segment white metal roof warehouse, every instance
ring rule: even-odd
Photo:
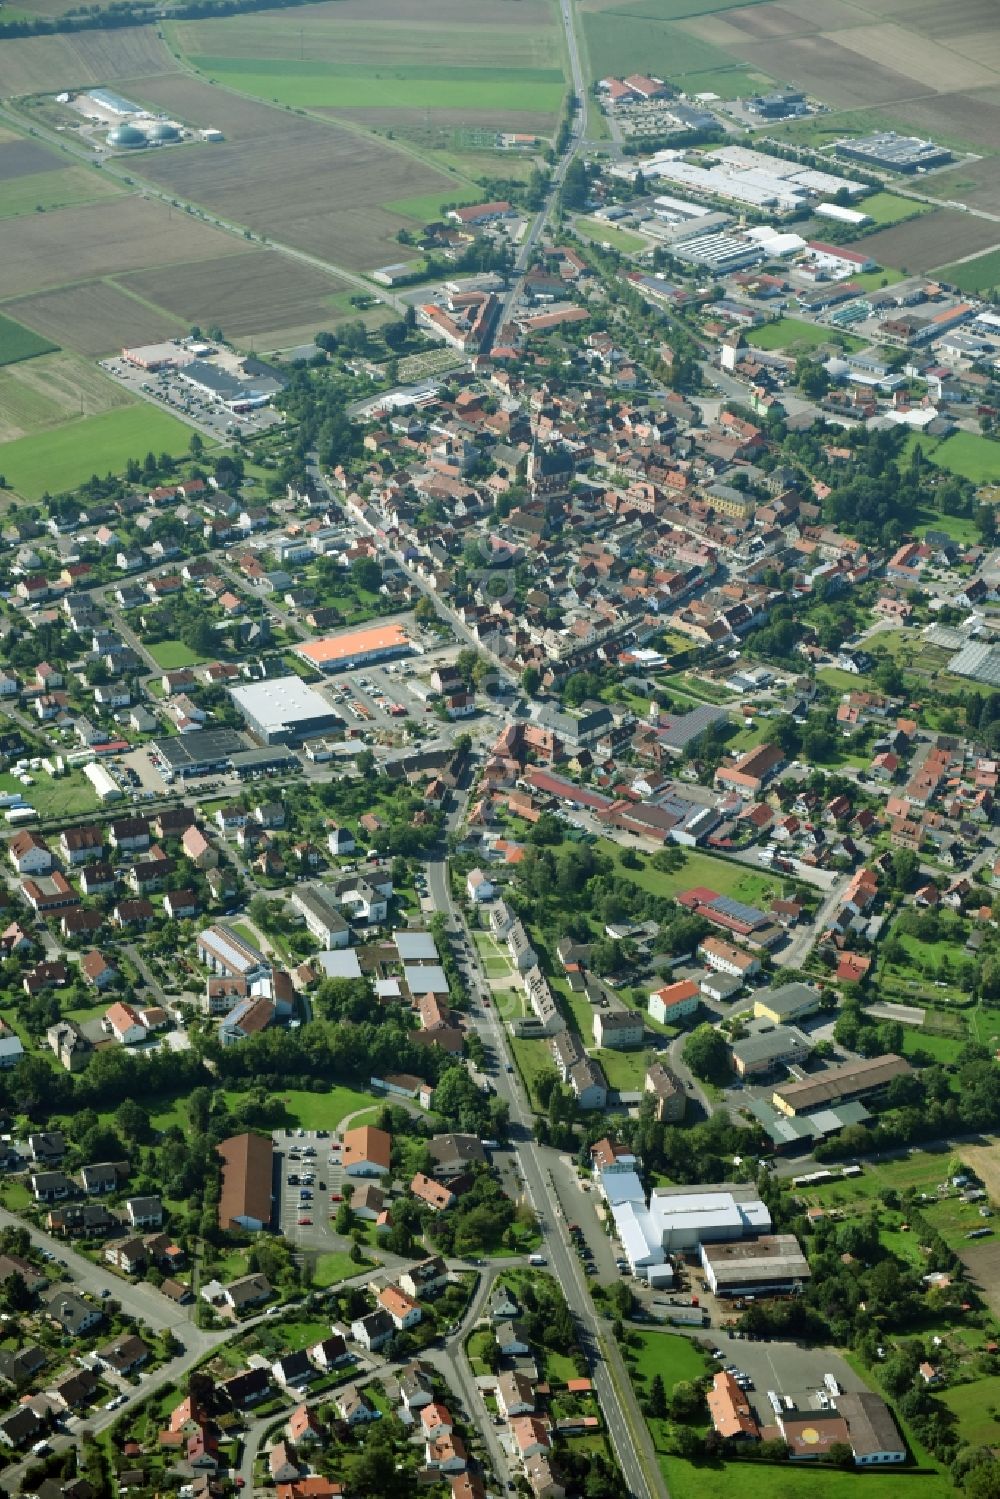
[[[236,686],[230,689],[231,696],[243,715],[251,732],[265,744],[287,744],[307,738],[326,734],[342,725],[343,721],[321,693],[292,674],[284,677]]]

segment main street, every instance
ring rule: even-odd
[[[548,1266],[560,1284],[568,1306],[577,1323],[608,1432],[629,1493],[639,1499],[666,1499],[667,1492],[644,1420],[619,1355],[598,1320],[568,1232],[565,1216],[556,1206],[553,1173],[554,1152],[545,1151],[534,1141],[532,1112],[517,1071],[506,1068],[512,1065],[506,1034],[494,1008],[475,999],[472,1020],[482,1037],[490,1041],[503,1062],[496,1075],[496,1094],[509,1105],[511,1126],[510,1137],[528,1200],[538,1216]],[[446,914],[449,930],[468,945],[470,955],[476,951],[452,899],[447,861],[442,855],[428,862],[428,886],[435,909]],[[449,832],[461,824],[467,793],[462,795],[449,817]]]
[[[574,95],[569,116],[569,136],[565,148],[552,173],[542,205],[521,241],[514,267],[514,275],[504,297],[498,316],[494,320],[491,338],[508,322],[521,297],[525,276],[530,267],[532,256],[559,196],[570,164],[583,143],[586,123],[586,84],[580,58],[575,28],[574,0],[559,0]],[[488,355],[489,347],[481,351]]]

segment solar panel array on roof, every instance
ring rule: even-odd
[[[719,896],[712,903],[712,909],[752,928],[767,924],[768,918],[756,908],[752,907],[730,897],[724,896]]]

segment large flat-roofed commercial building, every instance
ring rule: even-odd
[[[700,1255],[707,1282],[713,1293],[720,1296],[778,1293],[799,1289],[811,1276],[809,1265],[794,1235],[783,1234],[763,1237],[751,1241],[705,1244],[701,1246]]]
[[[403,627],[399,622],[390,621],[343,634],[311,641],[295,648],[295,654],[313,668],[323,671],[345,670],[366,665],[400,655],[416,649]]]
[[[725,1183],[692,1188],[680,1187],[655,1188],[650,1199],[649,1210],[659,1232],[663,1249],[673,1252],[686,1252],[705,1242],[721,1242],[746,1238],[768,1233],[773,1225],[769,1211],[758,1197],[755,1188],[749,1184]]]
[[[952,151],[931,141],[912,136],[901,136],[892,131],[886,131],[859,138],[838,141],[835,148],[838,155],[878,168],[906,174],[910,174],[944,165],[952,160]]]
[[[772,1100],[775,1107],[783,1113],[790,1116],[807,1113],[874,1093],[887,1086],[895,1078],[912,1072],[909,1062],[894,1053],[883,1056],[835,1067],[802,1082],[784,1084],[775,1090]]]
[[[307,738],[325,736],[343,728],[343,720],[322,694],[293,675],[253,683],[241,684],[230,689],[230,695],[241,713],[251,733],[265,745],[298,743]]]
[[[247,740],[237,731],[226,726],[195,731],[152,741],[148,744],[148,752],[155,765],[162,770],[166,779],[178,776],[184,778],[210,774],[227,768],[234,757],[247,748]]]

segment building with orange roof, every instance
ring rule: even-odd
[[[406,1330],[418,1324],[422,1318],[422,1310],[418,1302],[394,1285],[388,1285],[381,1290],[377,1298],[380,1306],[389,1313],[397,1330]]]
[[[340,1499],[344,1492],[342,1484],[318,1475],[311,1475],[283,1483],[278,1483],[276,1487],[276,1499]]]
[[[548,1429],[545,1424],[539,1417],[527,1415],[513,1418],[509,1423],[511,1434],[517,1454],[522,1462],[533,1456],[546,1454],[550,1451],[551,1445]]]
[[[455,1195],[446,1185],[418,1172],[414,1176],[410,1184],[410,1190],[412,1194],[436,1212],[444,1211],[454,1205],[456,1201]]]
[[[295,654],[309,666],[325,671],[346,670],[384,660],[412,650],[413,646],[402,625],[394,621],[387,621],[369,627],[304,643],[295,648]]]
[[[725,1371],[720,1371],[714,1376],[712,1388],[708,1391],[707,1400],[714,1429],[724,1440],[757,1440],[760,1436],[760,1430],[747,1396],[737,1383],[735,1377]]]
[[[698,985],[689,979],[684,979],[662,987],[649,995],[648,1010],[651,1017],[661,1023],[671,1024],[675,1021],[691,1015],[696,1012],[701,1002],[701,995]]]
[[[133,1045],[145,1040],[147,1032],[141,1021],[137,1010],[127,1003],[117,1002],[108,1009],[102,1022],[102,1028],[114,1035],[116,1040],[125,1045]]]
[[[363,1126],[345,1132],[342,1142],[341,1160],[344,1171],[350,1176],[379,1176],[387,1174],[390,1170],[391,1147],[392,1143],[391,1135],[385,1131],[369,1126]]]

